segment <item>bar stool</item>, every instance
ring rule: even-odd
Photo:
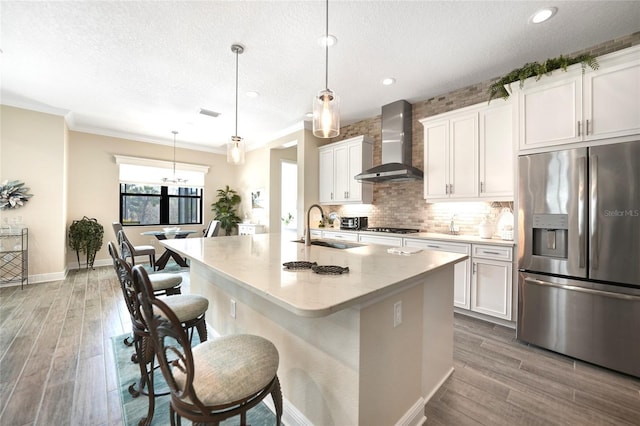
[[[120,283],[126,305],[129,312],[132,325],[132,344],[136,350],[131,359],[139,365],[140,373],[140,379],[129,386],[128,391],[134,397],[144,394],[148,395],[149,404],[147,414],[140,420],[139,425],[150,425],[154,414],[155,404],[155,395],[153,373],[156,368],[154,347],[151,342],[148,327],[142,316],[139,299],[139,291],[132,279],[132,272],[130,264],[119,257],[114,242],[108,242],[108,249],[113,261],[115,271]],[[180,327],[191,342],[194,330],[197,330],[201,342],[205,342],[207,338],[206,322],[204,317],[209,303],[207,299],[198,295],[179,295],[164,296],[162,300],[174,310]],[[149,280],[150,292],[155,293]]]
[[[266,396],[271,395],[276,409],[276,421],[280,426],[283,407],[281,390],[277,372],[279,361],[278,351],[271,342],[259,336],[244,334],[229,335],[198,345],[192,349],[187,335],[177,315],[165,301],[155,297],[146,270],[140,266],[134,266],[133,271],[134,284],[141,289],[139,296],[143,317],[147,324],[159,362],[160,368],[171,392],[170,415],[171,425],[179,424],[182,417],[189,419],[195,424],[216,424],[230,417],[240,415],[240,425],[246,425],[246,412],[262,401]],[[174,360],[169,360],[166,355],[171,354]]]
[[[178,273],[152,272],[149,276],[155,295],[166,295],[181,294],[181,290],[180,286],[182,282],[182,276]],[[120,239],[120,250],[121,254],[119,258],[126,261],[129,257],[131,260],[129,263],[132,268],[135,264],[134,256],[131,254],[134,253],[134,249],[130,242],[124,238]]]

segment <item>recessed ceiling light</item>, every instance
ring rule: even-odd
[[[205,115],[213,117],[217,117],[221,114],[219,113],[211,110],[203,109],[205,108],[200,108],[200,112],[198,113]]]
[[[391,78],[385,78],[382,80],[382,84],[386,86],[388,86],[393,84],[397,81],[395,80],[397,79],[389,77]]]
[[[318,42],[321,46],[325,47],[327,45],[330,47],[336,44],[337,44],[337,38],[333,35],[329,34],[328,36],[323,36],[319,38]]]
[[[248,91],[247,93],[246,91],[246,96],[251,98],[255,98],[260,96],[260,94],[256,91]]]
[[[532,15],[530,19],[530,23],[538,24],[544,22],[548,20],[556,14],[558,8],[552,7],[544,8],[539,10]]]

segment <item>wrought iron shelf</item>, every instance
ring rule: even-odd
[[[28,285],[28,228],[21,228],[17,229],[7,228],[0,228],[0,284],[20,282],[22,288],[26,282]]]

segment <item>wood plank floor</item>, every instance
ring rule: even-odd
[[[18,287],[0,288],[0,425],[120,425],[122,420],[110,338],[130,330],[130,324],[116,277],[111,267],[101,267],[94,270],[71,271],[64,281]],[[455,372],[425,408],[430,425],[640,425],[640,380],[599,368],[516,341],[513,330],[456,314],[454,344]]]

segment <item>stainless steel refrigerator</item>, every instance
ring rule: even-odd
[[[615,370],[640,377],[640,141],[519,156],[519,198],[518,202],[519,240],[519,268],[517,334],[518,339],[561,353]]]

